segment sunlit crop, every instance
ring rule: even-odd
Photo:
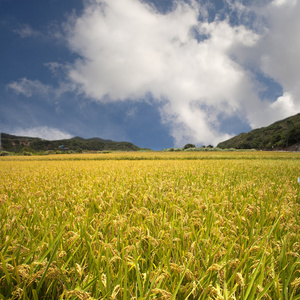
[[[0,299],[208,299],[300,299],[300,199],[298,178],[300,174],[300,156],[296,154],[274,153],[132,153],[41,156],[37,157],[6,157],[0,159],[0,248],[1,252],[0,271]]]

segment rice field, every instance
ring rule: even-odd
[[[300,299],[300,182],[300,155],[296,153],[237,152],[207,153],[126,153],[4,157],[0,157],[0,299],[137,299],[292,299]]]

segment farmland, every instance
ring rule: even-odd
[[[186,153],[151,153],[121,153],[36,156],[26,157],[16,156],[0,157],[0,192],[0,299],[204,299],[300,299],[300,182],[300,155],[296,153],[254,152]]]

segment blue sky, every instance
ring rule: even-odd
[[[298,33],[300,26],[300,0],[213,0],[184,1],[163,0],[46,0],[0,0],[0,132],[41,137],[47,139],[58,139],[79,136],[86,138],[98,137],[120,141],[129,141],[141,147],[160,149],[193,143],[198,146],[218,143],[234,135],[267,125],[300,112],[300,37]]]

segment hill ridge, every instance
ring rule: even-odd
[[[14,152],[20,152],[25,147],[33,149],[35,151],[62,150],[67,150],[80,151],[84,150],[91,151],[115,150],[126,151],[136,151],[142,149],[137,146],[129,142],[124,141],[120,142],[116,141],[102,139],[97,137],[87,139],[79,137],[74,137],[69,139],[51,140],[47,140],[36,137],[22,136],[18,136],[5,133],[1,133],[1,143],[2,149],[7,151]]]
[[[274,150],[280,150],[287,149],[291,147],[296,148],[292,150],[298,150],[298,147],[296,147],[300,141],[300,113],[295,115],[275,122],[268,126],[254,129],[247,133],[242,133],[234,137],[222,142],[216,146],[223,149],[227,148],[246,149]]]

